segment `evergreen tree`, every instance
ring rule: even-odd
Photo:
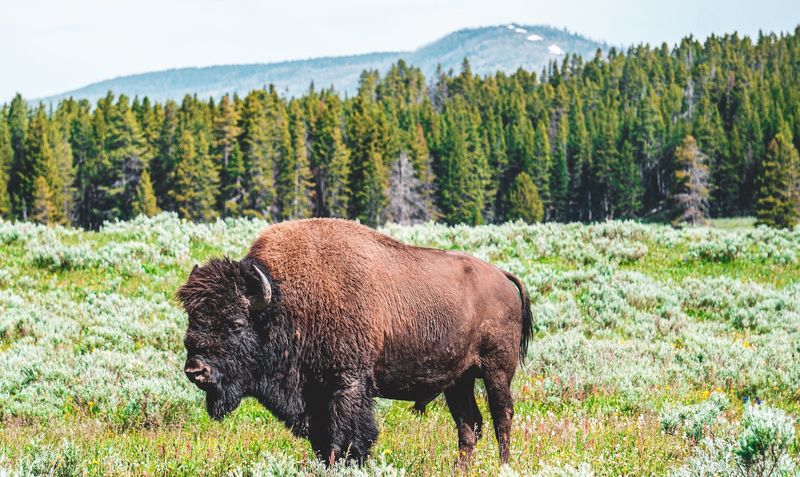
[[[61,214],[63,223],[70,223],[75,217],[75,171],[73,161],[73,153],[69,137],[68,124],[64,124],[65,120],[54,120],[49,132],[49,141],[52,146],[52,158],[54,170],[50,173],[51,180],[50,187],[56,208]]]
[[[674,180],[674,189],[673,200],[675,207],[673,223],[687,223],[691,225],[701,225],[707,223],[709,188],[708,190],[709,169],[707,165],[707,156],[701,152],[693,136],[687,135],[680,146],[675,150],[675,160],[676,168]]]
[[[177,160],[178,128],[179,124],[178,107],[174,101],[167,101],[163,108],[163,118],[159,128],[155,149],[155,157],[151,160],[150,169],[151,177],[158,205],[165,210],[177,210],[172,200],[172,195],[171,191],[174,183]]]
[[[587,128],[580,98],[577,98],[576,102],[572,109],[570,130],[575,132],[570,136],[568,149],[571,160],[570,189],[571,206],[574,210],[570,218],[580,220],[593,220],[592,207],[592,179],[591,175],[593,168],[591,139]]]
[[[237,193],[232,196],[228,193],[241,190],[241,174],[238,165],[229,168],[231,157],[237,144],[237,139],[241,132],[238,125],[240,116],[229,96],[225,95],[221,99],[214,117],[213,124],[214,145],[213,149],[216,162],[220,171],[220,186],[223,192],[220,196],[223,210],[228,210]],[[229,173],[235,175],[229,177]]]
[[[594,201],[591,205],[594,210],[595,217],[604,219],[613,218],[613,199],[614,165],[619,162],[619,152],[617,146],[617,122],[616,113],[612,108],[606,111],[607,116],[602,118],[597,137],[595,141],[592,176]]]
[[[521,88],[517,88],[512,94],[511,100],[512,104],[511,111],[509,112],[510,120],[506,142],[508,150],[508,170],[505,184],[501,184],[501,188],[508,191],[511,184],[519,172],[527,171],[534,166],[534,152],[536,148],[536,133],[527,114]]]
[[[780,131],[769,144],[767,155],[761,165],[761,171],[757,179],[758,195],[756,202],[756,214],[758,218],[758,223],[774,227],[794,228],[800,221],[800,158],[796,149],[784,136]]]
[[[227,164],[224,170],[225,184],[221,185],[222,191],[221,198],[224,200],[223,211],[226,216],[238,216],[242,214],[246,199],[245,182],[245,168],[242,153],[238,143],[234,143],[233,147],[228,157]]]
[[[356,218],[368,225],[373,226],[378,225],[385,220],[385,216],[388,194],[388,182],[389,172],[384,162],[382,154],[373,147],[369,152],[366,162],[362,167],[362,172],[361,187],[355,192],[355,198],[360,205],[360,213]]]
[[[544,209],[536,186],[528,174],[522,171],[515,179],[510,195],[510,205],[509,218],[513,220],[520,219],[529,224],[541,222],[544,217]]]
[[[209,155],[208,144],[202,135],[195,140],[194,136],[189,130],[184,130],[180,133],[176,151],[177,167],[175,174],[175,183],[171,191],[172,199],[180,216],[191,220],[210,221],[218,216],[216,209],[216,192],[218,184],[218,174],[216,166]]]
[[[633,146],[630,142],[625,141],[622,146],[620,153],[614,166],[613,175],[613,181],[611,185],[611,192],[613,207],[612,216],[615,218],[631,218],[636,217],[642,203],[643,188],[641,182],[641,170],[635,159]]]
[[[341,125],[342,121],[340,102],[336,96],[326,95],[325,100],[322,104],[324,109],[318,120],[317,137],[312,146],[314,151],[313,174],[315,179],[317,204],[315,214],[320,216],[347,217],[350,197],[349,181],[351,172],[351,166],[350,152],[344,142]]]
[[[14,154],[10,136],[4,110],[0,110],[0,218],[10,219],[12,211],[10,195],[10,187],[9,178],[13,161]]]
[[[28,123],[26,105],[20,94],[17,94],[11,102],[8,111],[8,122],[9,134],[13,155],[9,177],[9,194],[11,199],[14,216],[21,219],[26,219],[32,206],[32,200],[34,176],[34,162],[25,157],[25,147],[27,140],[27,127]]]
[[[485,223],[494,209],[490,199],[495,193],[490,182],[491,174],[488,163],[486,137],[480,132],[480,114],[474,107],[468,109],[467,137],[468,165],[468,181],[465,188],[467,203],[472,209],[472,216],[471,223],[475,225]]]
[[[330,158],[325,176],[327,181],[327,185],[324,189],[321,200],[328,215],[334,217],[341,217],[346,218],[349,204],[349,199],[350,191],[348,183],[350,172],[350,153],[343,141],[341,129],[337,127],[332,130],[332,141],[330,153]]]
[[[275,213],[275,205],[276,197],[274,180],[275,158],[277,154],[277,141],[273,133],[274,123],[267,115],[267,110],[273,110],[270,96],[263,91],[249,93],[244,101],[242,115],[242,134],[241,141],[242,159],[244,170],[243,199],[242,212],[248,215],[271,218]],[[288,137],[288,122],[286,132]]]
[[[712,186],[715,191],[719,191],[721,187],[730,187],[730,184],[725,185],[726,181],[734,178],[720,176],[723,170],[722,164],[728,162],[726,155],[728,149],[726,143],[726,136],[723,129],[719,112],[716,106],[711,104],[710,94],[703,94],[701,99],[692,129],[693,135],[697,141],[698,145],[708,158],[709,170],[712,166],[717,173],[712,176]],[[716,192],[712,195],[723,200],[716,201],[715,209],[719,211],[732,208],[736,205],[730,203],[731,197],[724,198]]]
[[[388,202],[388,189],[389,169],[384,155],[389,154],[390,133],[385,115],[367,94],[360,94],[353,99],[352,109],[349,115],[348,134],[349,141],[348,145],[351,152],[350,183],[351,196],[350,205],[350,216],[372,225],[380,223],[388,219],[385,209]]]
[[[75,208],[74,213],[77,224],[83,227],[94,228],[100,225],[100,218],[105,211],[100,210],[96,199],[101,182],[95,175],[98,164],[103,158],[99,144],[98,131],[95,126],[91,111],[91,105],[86,101],[80,101],[70,121],[70,128],[69,139],[73,155],[75,171]]]
[[[160,104],[152,104],[149,98],[145,97],[142,101],[140,107],[133,109],[142,134],[142,145],[143,156],[149,163],[155,160],[159,152],[159,142],[161,130],[161,126],[164,121],[164,107]]]
[[[486,199],[493,201],[494,211],[493,215],[496,221],[504,219],[504,201],[506,178],[510,175],[508,155],[501,116],[489,109],[486,123],[487,133],[487,141],[489,148],[488,160],[489,164],[489,168],[492,173],[491,182],[494,188],[494,194]],[[435,181],[433,185],[435,188]]]
[[[568,220],[569,216],[569,195],[570,180],[568,160],[568,143],[569,139],[568,120],[562,116],[557,123],[556,135],[553,147],[554,154],[553,155],[552,170],[550,174],[553,209],[553,218],[561,221]]]
[[[60,185],[58,165],[54,156],[50,143],[49,123],[43,105],[38,108],[36,113],[31,120],[28,128],[24,152],[25,159],[32,164],[32,173],[36,175],[32,183],[23,182],[21,192],[31,187],[31,195],[22,195],[24,203],[33,204],[35,208],[36,219],[42,223],[53,223],[64,224],[68,221],[64,210],[65,200],[60,194]],[[46,184],[46,188],[39,187],[42,180]]]
[[[32,219],[41,224],[54,224],[60,222],[61,217],[55,206],[52,193],[46,179],[42,176],[37,176],[34,182],[34,196],[32,212]]]
[[[658,206],[660,200],[666,192],[667,181],[664,176],[662,165],[664,126],[659,108],[658,97],[654,89],[650,88],[649,93],[640,100],[638,122],[632,134],[634,150],[641,172],[643,187],[643,205],[648,211]]]
[[[106,160],[100,166],[98,173],[103,180],[98,199],[105,208],[105,219],[125,219],[130,217],[132,213],[131,207],[140,175],[146,166],[148,161],[144,154],[143,137],[135,116],[126,96],[121,95],[116,104],[106,103],[107,120],[103,143]]]
[[[524,170],[525,170],[534,182],[539,192],[541,198],[547,209],[552,208],[553,202],[550,192],[550,184],[551,178],[550,173],[553,168],[550,143],[547,131],[547,127],[544,121],[539,121],[536,127],[533,154]]]
[[[482,146],[475,122],[476,117],[463,100],[457,100],[444,114],[443,148],[439,176],[440,207],[444,220],[451,224],[460,224],[476,225],[483,222],[487,182],[489,178],[488,163]]]
[[[151,217],[161,212],[156,203],[156,198],[150,175],[147,169],[143,169],[136,188],[136,193],[133,198],[132,211],[133,216],[144,215]]]
[[[313,209],[313,186],[306,144],[306,130],[302,113],[298,102],[293,102],[290,107],[291,133],[291,147],[285,151],[280,162],[276,186],[280,203],[280,218],[285,219],[295,219],[311,217]]]
[[[747,178],[747,163],[752,161],[746,159],[750,152],[748,146],[746,121],[745,117],[749,115],[749,102],[740,106],[734,117],[728,144],[727,160],[720,161],[713,171],[715,188],[713,194],[715,214],[719,216],[732,216],[745,213],[742,207],[743,201],[741,197]]]

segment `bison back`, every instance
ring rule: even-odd
[[[387,397],[415,399],[441,391],[466,372],[480,373],[481,359],[490,351],[513,345],[513,354],[517,355],[520,341],[521,321],[519,291],[500,269],[466,254],[408,246],[357,223],[336,219],[310,219],[273,225],[266,229],[254,243],[249,255],[263,262],[275,283],[279,311],[297,323],[308,365],[322,373],[332,369],[352,369],[373,374],[378,393]]]

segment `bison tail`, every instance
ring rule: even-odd
[[[522,304],[521,317],[522,315],[522,330],[520,346],[520,362],[524,362],[527,355],[529,341],[533,332],[532,313],[530,307],[530,299],[526,288],[519,278],[512,274],[507,272],[505,272],[506,277],[515,284],[519,291]]]

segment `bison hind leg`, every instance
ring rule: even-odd
[[[459,451],[456,466],[463,469],[469,465],[475,445],[482,435],[482,428],[483,420],[475,399],[474,392],[475,376],[462,376],[452,387],[445,390],[445,395],[448,406],[458,431],[458,447]]]
[[[499,455],[501,464],[508,463],[510,455],[510,438],[512,422],[514,412],[513,401],[511,394],[510,385],[513,372],[509,373],[502,370],[491,370],[486,372],[484,379],[489,405],[499,449]]]

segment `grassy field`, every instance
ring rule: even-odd
[[[531,293],[536,333],[527,361],[514,379],[516,406],[511,466],[499,469],[492,432],[479,443],[471,475],[798,475],[797,416],[800,412],[800,232],[772,231],[740,220],[720,222],[715,228],[677,230],[666,226],[616,222],[593,225],[507,225],[478,227],[388,226],[383,231],[405,242],[469,252],[520,275]],[[314,462],[308,442],[294,438],[261,406],[249,400],[220,424],[205,416],[202,394],[182,376],[185,318],[172,296],[194,264],[217,254],[241,257],[264,222],[241,220],[191,225],[165,213],[155,218],[108,225],[96,232],[0,222],[0,475],[22,475],[450,475],[456,454],[456,432],[442,397],[432,403],[423,417],[409,411],[410,403],[378,400],[376,407],[381,432],[370,463],[362,469],[342,468],[326,471]]]

